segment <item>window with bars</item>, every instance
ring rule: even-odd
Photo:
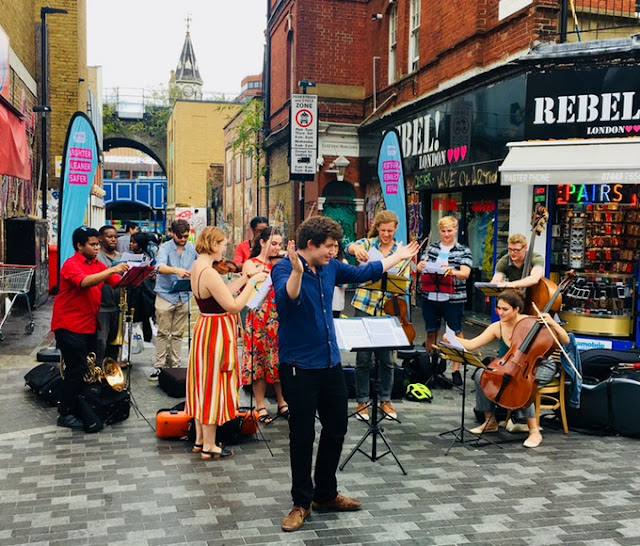
[[[410,0],[410,18],[408,62],[408,67],[410,73],[418,69],[419,61],[419,43],[420,21],[420,0]]]
[[[389,12],[389,39],[388,62],[388,83],[393,83],[396,78],[396,67],[397,33],[397,6],[394,5]]]

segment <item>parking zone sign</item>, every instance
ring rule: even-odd
[[[309,175],[313,177],[316,171],[317,143],[317,133],[318,129],[317,116],[317,95],[299,94],[292,94],[291,99],[290,124],[291,137],[290,142],[290,175]]]

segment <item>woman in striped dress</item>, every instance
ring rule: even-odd
[[[219,228],[210,226],[203,229],[196,240],[196,250],[199,255],[191,271],[191,288],[201,313],[195,325],[189,359],[186,387],[186,398],[185,411],[194,418],[196,426],[196,440],[192,451],[200,453],[202,459],[218,459],[232,456],[233,452],[216,444],[216,427],[235,417],[238,404],[238,357],[237,353],[238,319],[237,314],[246,304],[254,292],[255,285],[266,278],[266,273],[261,272],[251,277],[245,273],[227,285],[212,264],[224,258],[227,242],[225,235]],[[238,296],[233,297],[239,289],[243,289]]]

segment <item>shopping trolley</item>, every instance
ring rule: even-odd
[[[0,298],[4,295],[4,315],[0,323],[0,342],[4,340],[4,335],[1,330],[6,320],[10,314],[14,303],[18,296],[23,296],[26,300],[29,316],[29,322],[24,331],[29,334],[33,333],[34,329],[34,321],[28,294],[31,285],[31,281],[35,270],[35,266],[8,264],[0,264]]]

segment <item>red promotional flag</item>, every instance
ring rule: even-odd
[[[25,124],[20,119],[0,102],[0,175],[4,175],[13,176],[25,180],[31,180],[31,165],[29,159],[29,151],[27,140]]]

